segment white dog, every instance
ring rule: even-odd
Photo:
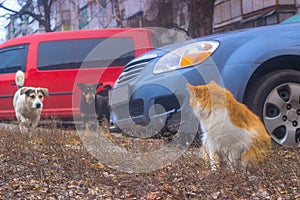
[[[24,127],[28,129],[37,127],[38,124],[40,119],[41,112],[42,112],[44,96],[49,96],[48,89],[46,88],[24,87],[23,87],[25,79],[24,74],[20,69],[16,74],[15,80],[16,84],[19,88],[15,94],[14,97],[13,101],[13,105],[15,110],[17,120],[20,122],[21,127]]]

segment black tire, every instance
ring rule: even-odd
[[[286,70],[275,71],[267,74],[261,77],[252,84],[246,92],[245,101],[246,105],[255,113],[260,117],[273,140],[280,145],[287,147],[294,147],[292,148],[300,147],[300,72],[295,70],[285,69]],[[296,100],[294,94],[296,94],[298,98]]]

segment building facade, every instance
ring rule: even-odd
[[[57,31],[62,31],[84,29],[98,29],[114,27],[174,27],[180,30],[188,30],[189,24],[189,9],[188,4],[184,1],[177,0],[161,1],[159,7],[156,0],[142,0],[138,1],[134,0],[55,0],[51,9],[51,22],[52,30]],[[279,23],[296,13],[300,11],[300,0],[216,0],[214,10],[214,21],[213,28],[214,32],[225,32],[237,29],[274,24]],[[9,24],[6,27],[7,40],[16,37],[29,34],[45,32],[44,28],[30,17],[25,17],[21,20],[17,18],[12,17]]]
[[[214,13],[214,32],[225,32],[229,31],[243,28],[247,28],[266,25],[270,25],[279,23],[295,14],[300,11],[300,0],[216,0],[215,4]]]
[[[55,0],[52,5],[51,10],[51,26],[52,30],[57,31],[63,31],[85,29],[98,29],[112,27],[116,27],[117,25],[115,18],[114,11],[114,7],[111,0]],[[45,32],[44,28],[38,24],[39,23],[28,16],[21,19],[17,17],[11,17],[9,23],[5,26],[6,34],[6,40],[13,38],[18,37],[25,35],[37,33],[41,33]]]

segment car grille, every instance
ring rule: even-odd
[[[136,99],[138,100],[130,101],[129,106],[129,113],[131,117],[135,117],[142,116],[144,113],[144,103],[142,99]]]
[[[126,66],[121,74],[118,79],[116,83],[116,86],[123,83],[127,82],[135,78],[144,68],[148,62],[141,62],[143,63],[139,63],[131,65]]]
[[[119,120],[131,118],[143,116],[144,114],[144,103],[142,99],[138,99],[129,102],[129,106],[128,108],[128,104],[125,104],[117,106],[114,109],[114,111],[117,115]]]

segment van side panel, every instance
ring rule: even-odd
[[[0,48],[8,47],[25,43],[29,43],[28,53],[26,65],[23,69],[25,72],[25,86],[44,87],[48,88],[50,96],[45,98],[42,116],[46,118],[52,117],[65,118],[72,118],[73,114],[78,115],[81,92],[77,86],[77,83],[100,83],[113,85],[119,76],[125,64],[135,57],[147,52],[153,48],[150,38],[150,31],[143,29],[106,29],[104,30],[80,31],[59,32],[33,35],[14,39],[3,44]],[[12,105],[12,99],[17,88],[14,84],[15,72],[4,75],[0,73],[0,119],[14,118],[14,111]]]

